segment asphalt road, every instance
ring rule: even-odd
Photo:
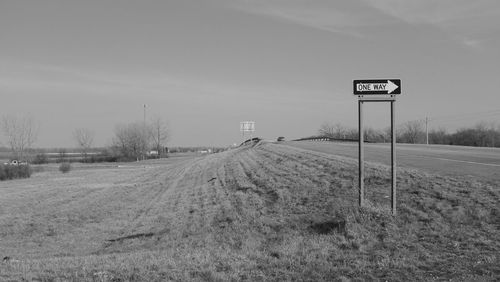
[[[432,173],[451,176],[469,177],[473,177],[483,181],[492,182],[500,182],[500,148],[483,148],[459,146],[437,145],[428,145],[396,144],[396,162],[398,167],[404,167],[417,169]],[[309,150],[349,157],[358,159],[358,143],[329,142],[309,141],[291,141],[284,144]],[[365,161],[377,162],[390,165],[390,144],[365,144]]]

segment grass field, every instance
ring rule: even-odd
[[[291,280],[308,281],[361,281],[365,280],[414,281],[450,280],[459,281],[500,281],[500,188],[492,183],[463,178],[453,178],[407,169],[398,170],[398,215],[394,217],[389,214],[390,172],[388,166],[368,162],[366,172],[366,189],[368,204],[365,208],[357,208],[357,162],[351,159],[276,144],[264,143],[204,156],[190,156],[134,163],[90,166],[78,165],[70,173],[62,174],[53,169],[34,174],[31,179],[0,182],[0,256],[11,259],[0,263],[0,281],[163,281],[167,280],[192,281],[246,280],[251,281]]]

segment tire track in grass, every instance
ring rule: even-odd
[[[314,222],[324,220],[328,217],[335,216],[332,212],[334,207],[351,206],[355,202],[351,183],[336,174],[325,173],[324,171],[333,168],[337,170],[342,169],[342,166],[335,162],[329,160],[320,164],[310,156],[299,152],[295,155],[293,151],[289,154],[274,151],[274,147],[270,151],[271,143],[270,147],[266,147],[258,153],[263,162],[275,163],[272,165],[264,166],[266,173],[282,175],[286,175],[285,179],[289,181],[286,188],[288,198],[283,202],[283,213],[288,214],[289,225],[294,226],[303,226],[300,228],[308,228],[309,222]],[[346,199],[352,199],[352,201],[346,201]],[[296,169],[299,164],[300,168]]]
[[[237,171],[234,165],[234,160],[229,157],[227,163],[222,164],[217,174],[220,179],[220,183],[225,185],[214,185],[215,197],[217,204],[215,207],[213,217],[210,224],[215,231],[219,233],[229,227],[236,217],[235,214],[240,212],[234,206],[234,195],[237,185],[237,180],[232,172]],[[215,238],[216,241],[223,242],[224,238],[223,234],[219,234],[220,236]]]
[[[349,158],[328,154],[318,152],[314,152],[294,147],[283,145],[269,144],[269,146],[262,149],[270,154],[275,154],[287,157],[299,163],[313,167],[321,171],[331,171],[326,169],[333,164],[341,168],[345,167],[353,171],[357,169],[357,162]]]
[[[218,245],[236,252],[242,251],[245,253],[254,252],[261,246],[264,235],[260,221],[261,217],[267,213],[264,212],[265,206],[262,197],[255,191],[258,189],[248,178],[242,165],[246,157],[243,149],[239,149],[233,151],[229,154],[219,168],[217,172],[218,177],[223,177],[221,183],[225,183],[225,185],[216,185],[219,190],[218,195],[223,197],[212,221],[213,234],[214,236],[213,241]]]
[[[197,159],[187,165],[184,170],[185,172],[177,177],[172,188],[172,192],[175,196],[175,199],[170,206],[169,204],[163,213],[166,217],[169,224],[172,228],[171,236],[175,238],[182,238],[185,234],[186,230],[186,220],[189,216],[189,211],[191,207],[191,202],[193,198],[193,177],[197,177],[198,172],[194,169],[198,166],[199,159]]]
[[[328,206],[331,193],[326,193],[328,188],[324,183],[316,180],[309,169],[302,173],[293,174],[293,168],[298,162],[288,159],[279,164],[274,160],[278,155],[266,153],[265,146],[250,148],[240,151],[229,166],[228,174],[235,177],[236,188],[234,189],[232,202],[238,214],[243,214],[242,220],[245,224],[239,228],[248,228],[247,232],[255,238],[244,237],[240,240],[240,244],[233,244],[233,248],[247,247],[252,246],[262,253],[271,255],[272,250],[282,248],[288,234],[309,234],[312,224],[317,223],[322,224],[328,217]],[[301,208],[297,207],[304,198],[309,200]],[[254,203],[258,203],[258,207],[252,205],[250,199],[255,199]],[[282,158],[288,158],[284,154]],[[242,185],[246,189],[241,189]]]
[[[172,233],[166,234],[168,238],[185,240],[191,237],[202,238],[204,233],[209,234],[209,229],[211,220],[216,212],[217,205],[217,182],[209,182],[217,173],[216,168],[220,165],[220,161],[224,156],[224,154],[208,155],[202,158],[199,158],[184,167],[185,173],[177,177],[176,184],[172,189],[172,194],[175,198],[162,212],[171,228]]]
[[[227,190],[232,188],[227,185],[230,181],[226,180],[225,164],[233,154],[229,152],[214,155],[210,155],[200,161],[199,166],[193,166],[190,173],[193,177],[185,182],[184,189],[190,200],[185,205],[190,212],[184,213],[184,218],[183,222],[179,222],[179,227],[183,230],[182,235],[182,239],[194,246],[202,246],[216,242],[224,237],[215,230],[223,231],[227,228],[233,228],[239,217],[235,210],[235,206],[230,198],[232,196],[231,192]]]
[[[351,173],[345,167],[344,163],[334,159],[329,159],[315,158],[315,156],[293,150],[287,154],[283,153],[279,150],[281,146],[269,144],[269,146],[263,147],[261,152],[257,152],[264,162],[274,163],[263,167],[274,174],[285,175],[291,180],[290,188],[291,203],[292,209],[295,203],[297,207],[307,207],[307,212],[314,210],[321,212],[333,204],[328,202],[341,198],[344,199],[343,203],[336,203],[336,205],[350,205],[355,202],[355,198]],[[344,201],[345,199],[352,199],[352,203]],[[300,170],[295,166],[300,165]],[[307,201],[310,203],[305,203],[301,201]]]
[[[272,204],[278,202],[289,202],[282,199],[285,194],[287,199],[292,194],[291,190],[301,189],[296,186],[311,186],[312,182],[308,179],[311,177],[305,173],[300,180],[300,185],[296,179],[294,179],[295,175],[291,173],[290,169],[281,165],[276,166],[276,161],[270,156],[262,153],[264,146],[260,146],[262,147],[249,149],[244,156],[243,168],[246,172],[249,179],[256,187],[260,188],[265,191],[258,193],[262,195],[265,195],[268,208],[272,209]]]
[[[313,152],[298,148],[282,145],[272,144],[266,149],[271,152],[282,152],[288,150],[296,152],[290,156],[300,163],[302,158],[294,155],[301,155],[310,158],[310,165],[315,170],[322,171],[326,174],[337,176],[337,182],[340,178],[340,184],[345,187],[352,187],[351,192],[355,192],[357,188],[357,179],[354,178],[357,174],[357,162],[347,158],[317,152]],[[366,199],[377,203],[386,206],[390,205],[390,168],[385,165],[367,162],[365,165],[365,173]],[[329,169],[328,168],[333,166],[338,168],[338,171]],[[404,179],[398,174],[398,182]]]
[[[311,209],[310,204],[312,202],[318,203],[318,200],[325,197],[320,198],[316,195],[322,194],[318,192],[325,190],[329,185],[328,181],[323,177],[318,177],[312,173],[307,172],[296,174],[293,167],[287,166],[290,162],[284,161],[278,162],[273,158],[274,156],[269,155],[264,152],[256,152],[258,165],[262,167],[262,173],[265,175],[272,175],[273,186],[276,186],[282,200],[281,206],[289,213],[310,213]]]
[[[249,150],[245,151],[240,160],[241,168],[248,181],[251,183],[254,188],[253,192],[260,197],[263,201],[265,205],[268,210],[273,210],[274,206],[279,200],[279,194],[275,188],[272,175],[264,175],[262,172],[262,167],[256,162],[255,157],[255,148],[250,148]]]
[[[192,172],[197,176],[190,179],[191,181],[188,185],[191,190],[192,190],[189,195],[191,201],[188,206],[188,214],[186,214],[186,223],[185,228],[187,233],[183,236],[198,236],[204,233],[208,233],[206,229],[206,223],[211,212],[211,207],[205,204],[206,199],[209,198],[208,181],[214,175],[213,170],[216,163],[212,160],[214,156],[208,156],[199,163],[192,169],[196,169]]]
[[[193,160],[187,160],[170,167],[172,169],[165,169],[165,167],[161,167],[152,172],[144,175],[147,179],[134,179],[144,184],[139,188],[146,193],[145,200],[143,193],[138,197],[139,203],[142,207],[127,226],[123,228],[121,232],[113,238],[111,238],[104,245],[102,250],[96,253],[99,253],[116,250],[122,252],[127,250],[126,246],[121,238],[128,239],[147,238],[156,237],[151,239],[157,240],[158,236],[162,236],[170,231],[171,227],[168,223],[168,216],[172,211],[165,212],[165,208],[171,207],[175,200],[179,201],[179,197],[172,199],[172,196],[179,195],[176,190],[186,174],[189,173],[189,168]],[[133,247],[133,244],[129,243],[129,248]],[[161,180],[158,185],[158,179]],[[149,236],[140,236],[145,234]]]
[[[145,175],[144,184],[146,184],[143,190],[147,190],[148,196],[143,200],[145,208],[140,211],[131,222],[128,232],[137,232],[142,225],[144,218],[148,217],[163,199],[164,195],[169,192],[170,188],[175,185],[179,177],[186,173],[185,168],[183,163],[177,170],[164,170],[162,167],[162,171],[154,174]],[[170,182],[164,180],[168,179],[174,179]],[[161,179],[158,185],[157,179]]]
[[[225,201],[220,212],[224,213],[234,208],[237,214],[241,215],[244,214],[243,206],[238,204],[239,201],[237,193],[245,193],[249,190],[253,191],[257,188],[249,181],[246,176],[239,160],[232,158],[228,163],[224,165],[224,174],[227,175],[225,178],[224,194]]]
[[[276,153],[266,146],[256,148],[245,148],[214,155],[209,155],[186,162],[164,174],[157,172],[154,177],[169,177],[166,190],[161,187],[152,187],[154,191],[148,197],[146,207],[123,234],[129,238],[147,241],[149,237],[133,235],[155,234],[157,238],[164,240],[184,240],[190,244],[199,245],[212,241],[229,240],[231,246],[241,248],[249,234],[254,234],[257,239],[269,233],[269,228],[279,233],[284,221],[295,221],[296,215],[316,213],[323,213],[328,200],[323,190],[327,188],[324,175],[319,175],[312,170],[322,165],[316,165],[312,159],[301,152],[289,154],[282,152]],[[164,218],[157,221],[164,225],[160,228],[153,223],[154,216]],[[212,238],[218,236],[216,230],[220,230],[226,235],[219,238]],[[296,165],[301,167],[300,172],[295,169]],[[280,158],[285,159],[280,163],[276,161]],[[306,198],[309,202],[300,202]],[[302,203],[302,208],[297,207]]]
[[[224,188],[227,195],[227,199],[219,212],[217,219],[221,224],[224,229],[227,224],[234,221],[243,222],[249,222],[253,220],[253,218],[263,213],[264,203],[262,199],[258,194],[258,188],[251,182],[246,174],[241,162],[244,157],[240,149],[228,162],[224,167],[225,167],[227,178],[226,182],[227,184]],[[240,226],[241,230],[245,228],[244,226]]]

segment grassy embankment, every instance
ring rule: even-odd
[[[469,179],[458,179],[428,174],[413,170],[400,170],[398,174],[398,217],[389,214],[389,168],[381,165],[367,164],[367,197],[369,205],[361,209],[357,207],[357,164],[355,160],[272,144],[264,144],[201,157],[179,158],[90,169],[76,169],[64,175],[52,170],[35,174],[29,179],[0,183],[0,257],[9,256],[11,261],[0,263],[0,279],[53,281],[51,279],[93,281],[228,280],[344,280],[353,279],[416,280],[427,281],[436,279],[477,280],[500,280],[500,192],[498,186]]]

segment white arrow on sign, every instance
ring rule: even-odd
[[[388,80],[387,84],[387,88],[388,94],[390,94],[398,88],[399,86],[393,83],[392,81]]]
[[[390,80],[387,80],[387,83],[361,83],[357,84],[357,90],[361,92],[380,91],[387,91],[387,94],[390,94],[398,88],[399,86],[394,83]]]

